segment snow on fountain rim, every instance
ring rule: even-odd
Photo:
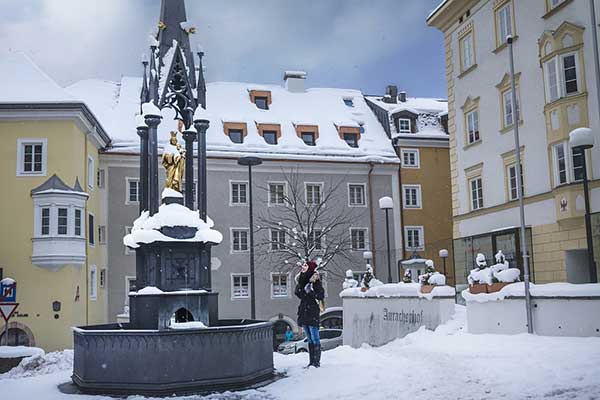
[[[600,297],[600,284],[575,284],[560,282],[555,283],[541,284],[530,283],[530,295],[536,297],[545,297],[549,298],[558,297],[569,297],[573,298],[582,297]],[[492,293],[486,293],[474,294],[470,293],[468,289],[463,290],[461,294],[465,301],[482,303],[485,302],[501,300],[507,297],[525,297],[524,286],[524,282],[516,282],[503,287],[500,291]]]
[[[454,297],[456,292],[454,288],[449,286],[435,286],[431,292],[432,293],[421,293],[420,289],[421,285],[418,283],[407,283],[402,282],[398,283],[391,283],[373,287],[363,293],[359,287],[345,289],[340,293],[340,297],[345,298],[352,298],[356,297],[365,298],[380,298],[403,297],[414,297],[423,298],[430,300],[435,297]]]
[[[201,289],[189,289],[173,291],[168,291],[166,292],[154,286],[148,286],[138,291],[133,291],[129,292],[130,297],[131,296],[158,295],[180,295],[195,294],[199,294],[208,293],[208,291]]]
[[[166,242],[210,242],[218,244],[222,241],[223,237],[221,233],[213,228],[215,223],[207,216],[207,223],[200,218],[198,211],[194,211],[182,205],[176,203],[160,205],[158,213],[150,216],[148,211],[143,211],[139,217],[135,220],[130,234],[126,235],[123,239],[123,244],[131,248],[138,248],[140,243],[146,244],[159,241]],[[195,228],[197,229],[195,236],[188,239],[178,239],[167,236],[160,232],[161,227],[173,227],[176,226],[183,226]],[[170,192],[170,188],[163,191],[163,197],[177,197]],[[180,195],[182,194],[173,190],[172,192]]]

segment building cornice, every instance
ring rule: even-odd
[[[457,21],[460,16],[479,2],[479,0],[445,0],[427,17],[426,21],[427,25],[434,27],[443,32],[449,29],[452,24]]]

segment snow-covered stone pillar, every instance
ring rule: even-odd
[[[160,115],[160,110],[151,103],[146,103],[151,106],[144,110],[144,114],[145,122],[148,127],[148,182],[148,199],[150,216],[158,212],[159,206],[158,168],[158,157],[157,128],[162,118]]]
[[[207,111],[200,107],[198,107],[194,115],[194,126],[198,134],[198,185],[199,183],[198,192],[198,207],[200,215],[200,218],[206,222],[207,208],[207,181],[206,148],[206,133],[210,123]]]
[[[148,128],[143,117],[139,116],[137,123],[137,133],[140,138],[140,173],[139,206],[140,213],[145,210],[148,210],[148,138]]]
[[[189,208],[189,209],[193,209],[194,199],[193,192],[194,178],[193,159],[194,161],[193,152],[193,144],[195,140],[197,135],[195,131],[190,129],[188,129],[183,132],[183,137],[185,141],[186,156],[185,163],[185,206]]]

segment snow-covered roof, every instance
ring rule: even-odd
[[[0,50],[0,103],[8,103],[12,104],[25,103],[73,103],[75,100],[70,94],[45,73],[23,52],[8,50]]]
[[[397,103],[387,103],[383,100],[383,96],[366,96],[367,99],[377,105],[391,114],[402,111],[409,111],[416,114],[423,113],[433,113],[437,114],[443,112],[447,113],[448,109],[448,103],[446,99],[428,98],[423,98],[407,97],[405,102],[398,100]]]
[[[43,183],[30,191],[32,196],[51,193],[58,193],[78,195],[88,197],[88,195],[82,188],[77,177],[73,189],[65,183],[55,174],[54,174]]]
[[[345,161],[399,162],[391,143],[382,127],[365,101],[361,92],[356,90],[320,88],[309,89],[301,93],[291,92],[279,85],[260,85],[248,83],[216,82],[207,84],[207,110],[210,117],[210,126],[207,133],[207,148],[209,156],[238,157],[243,154],[252,153],[267,158],[294,159],[334,159]],[[124,77],[119,83],[97,80],[87,80],[75,83],[66,89],[71,95],[85,102],[102,122],[112,139],[112,152],[139,152],[135,115],[140,113],[139,95],[142,83],[141,78]],[[246,123],[247,135],[242,144],[233,143],[224,133],[223,122]],[[170,131],[177,130],[177,124],[173,119],[174,113],[169,109],[162,109],[163,119],[159,128],[159,144],[167,144]],[[276,145],[269,145],[259,136],[257,124],[280,124],[281,136]],[[337,128],[341,126],[364,127],[357,148],[353,148],[340,138]],[[318,137],[315,146],[307,146],[297,135],[295,125],[318,125]],[[271,103],[268,110],[259,109],[251,102],[249,92],[259,87],[271,92]],[[353,98],[353,108],[344,104],[344,99]]]

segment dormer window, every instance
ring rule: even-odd
[[[315,140],[315,133],[313,132],[302,132],[301,134],[301,138],[306,145],[310,146],[314,146],[316,145]]]
[[[345,105],[348,107],[354,107],[354,105],[353,98],[344,98],[343,100]]]
[[[411,120],[406,118],[400,118],[398,121],[398,127],[399,133],[404,134],[408,134],[412,133],[411,128]]]
[[[232,142],[238,144],[242,144],[247,133],[247,128],[245,123],[228,122],[224,122],[223,125],[225,135],[227,135]]]
[[[271,103],[271,92],[267,90],[250,90],[249,93],[251,102],[255,104],[258,109],[268,110]]]
[[[230,129],[228,133],[229,136],[232,142],[235,143],[239,144],[243,143],[243,131],[239,129]]]
[[[358,146],[358,135],[355,133],[344,133],[343,136],[345,142],[351,147],[357,148]]]
[[[271,145],[276,145],[277,143],[277,132],[275,131],[264,131],[263,133],[263,137],[265,140],[265,142]]]
[[[338,131],[340,138],[346,142],[350,147],[357,148],[358,146],[358,142],[360,139],[360,129],[357,125],[356,127],[350,126],[337,126]]]

